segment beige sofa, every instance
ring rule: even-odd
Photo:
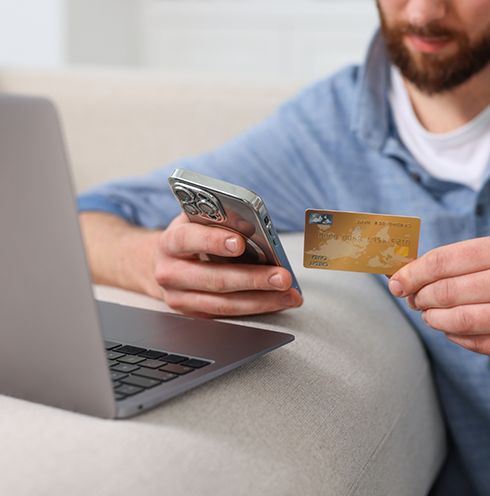
[[[302,308],[269,315],[236,319],[247,324],[288,331],[297,336],[294,342],[137,417],[122,421],[107,421],[0,396],[1,477],[0,494],[8,496],[164,495],[276,495],[425,496],[446,454],[444,428],[427,359],[419,339],[400,311],[376,280],[367,275],[306,270],[301,267],[302,234],[283,235],[283,241],[304,292],[305,303]],[[168,80],[156,74],[97,71],[36,71],[0,69],[0,91],[48,95],[58,104],[64,122],[77,190],[116,176],[141,173],[178,157],[208,150],[271,112],[277,104],[298,89],[287,85]],[[137,294],[106,287],[94,287],[97,298],[166,311],[166,304]]]

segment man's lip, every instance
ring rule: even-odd
[[[452,41],[452,39],[448,37],[428,38],[418,36],[411,34],[406,35],[406,37],[409,41],[410,44],[416,51],[424,53],[436,53],[441,51],[449,45]]]

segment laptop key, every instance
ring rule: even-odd
[[[159,351],[153,350],[148,350],[144,352],[139,354],[139,356],[144,357],[150,359],[157,359],[163,357],[167,355],[167,353]]]
[[[141,367],[144,367],[153,369],[157,369],[161,367],[162,366],[162,362],[157,360],[146,360],[139,363],[137,364]]]
[[[211,362],[206,361],[197,359],[188,359],[188,360],[181,362],[180,365],[186,366],[194,368],[201,368],[205,366],[210,364]]]
[[[187,373],[191,372],[195,370],[194,368],[184,366],[175,364],[169,364],[162,367],[159,370],[167,372],[174,373],[179,375],[183,375]]]
[[[146,351],[146,349],[130,345],[124,345],[117,349],[117,352],[123,353],[125,354],[136,355],[145,351]]]
[[[111,367],[111,371],[116,371],[124,373],[130,373],[134,371],[138,370],[139,367],[135,365],[122,363],[118,363],[117,365]]]
[[[126,355],[124,356],[118,360],[120,362],[130,364],[136,364],[145,360],[143,357],[140,357],[136,355]]]
[[[140,392],[144,390],[143,388],[139,387],[129,384],[125,384],[121,386],[117,388],[116,388],[115,392],[121,394],[123,394],[129,396],[133,395]]]
[[[168,363],[172,363],[176,364],[186,360],[189,358],[187,357],[173,354],[169,354],[161,359],[163,361]]]
[[[111,370],[110,373],[111,378],[113,381],[117,381],[127,376],[128,374]]]
[[[142,369],[136,371],[133,375],[133,377],[137,375],[137,376],[141,376],[154,379],[165,382],[176,378],[179,375],[173,373],[165,372],[157,370],[140,368]]]
[[[127,397],[125,396],[127,395],[122,394],[118,392],[116,393],[115,394],[115,399],[117,400],[121,400]]]
[[[106,350],[110,350],[117,347],[122,346],[120,345],[122,344],[107,340],[104,340],[104,346]]]
[[[155,386],[162,383],[161,382],[161,381],[144,377],[134,376],[129,376],[121,380],[124,384],[129,384],[135,386],[146,388],[150,388]]]
[[[122,353],[117,352],[113,351],[106,351],[107,358],[110,360],[114,360],[124,356],[124,354]]]

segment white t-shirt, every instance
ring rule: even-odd
[[[441,180],[450,181],[463,184],[477,191],[481,189],[490,158],[490,105],[468,123],[451,132],[439,134],[429,132],[421,125],[414,111],[406,88],[399,70],[392,65],[389,99],[400,138],[407,148],[418,162],[422,166],[433,176]]]

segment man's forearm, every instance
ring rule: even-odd
[[[81,212],[80,221],[88,259],[94,283],[115,286],[147,294],[161,299],[163,294],[154,277],[155,255],[158,241],[161,231],[149,230],[129,224],[125,220],[113,215],[101,212]]]

